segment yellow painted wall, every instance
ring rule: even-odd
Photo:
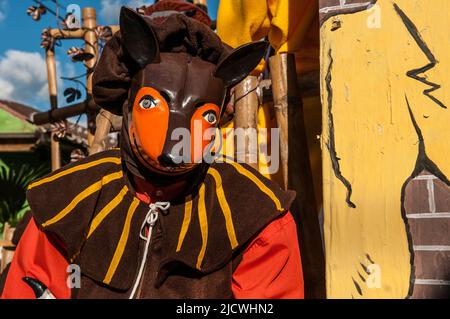
[[[323,184],[326,251],[326,277],[328,298],[405,298],[408,293],[411,270],[410,257],[405,223],[402,218],[401,195],[402,187],[414,170],[418,154],[419,138],[412,121],[412,115],[422,133],[427,155],[446,176],[450,178],[450,110],[444,108],[422,92],[431,87],[406,75],[408,71],[420,68],[430,63],[426,50],[420,47],[394,8],[394,2],[407,15],[417,28],[420,37],[438,61],[435,66],[419,76],[425,76],[429,81],[438,84],[442,87],[430,94],[442,103],[450,107],[450,7],[450,0],[379,0],[376,10],[337,16],[326,21],[321,28],[321,62],[323,125],[322,140],[323,162]],[[334,140],[336,154],[342,179],[351,185],[352,193],[349,199],[357,207],[353,208],[346,202],[348,190],[333,167],[328,147]],[[381,285],[370,288],[363,280],[377,279],[368,275],[363,269],[373,263],[379,266]],[[378,29],[371,19],[378,11],[381,25]],[[333,31],[334,20],[339,20],[341,27]],[[406,98],[410,101],[411,115],[408,109]]]

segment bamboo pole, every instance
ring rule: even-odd
[[[89,155],[90,155],[106,150],[106,139],[111,129],[112,123],[114,119],[115,115],[103,109],[102,109],[97,116],[96,121],[96,129],[94,138],[93,143],[89,150]]]
[[[93,73],[92,71],[96,64],[98,57],[98,44],[97,35],[95,31],[97,26],[96,17],[96,12],[94,8],[87,7],[82,9],[83,23],[85,46],[85,52],[93,54],[95,57],[85,62],[85,64],[88,70],[86,80],[87,96],[88,100],[92,98],[92,81]],[[88,142],[90,148],[94,140],[94,135],[93,133],[95,125],[95,118],[91,111],[87,113],[88,121]]]
[[[51,109],[54,110],[57,108],[57,85],[56,66],[54,48],[50,48],[46,50],[46,61],[48,82],[48,86],[50,101]],[[55,132],[51,132],[51,167],[53,171],[61,167],[60,145]]]
[[[291,207],[291,211],[297,223],[304,277],[305,293],[306,298],[324,298],[325,285],[324,260],[314,189],[304,120],[302,101],[298,86],[294,54],[283,53],[272,56],[269,60],[272,82],[274,104],[277,122],[280,129],[280,147],[281,167],[283,171],[284,189],[292,189],[296,191],[297,196]]]
[[[287,75],[287,59],[284,59],[285,55],[277,55],[269,58],[269,63],[272,80],[272,92],[276,119],[280,133],[280,161],[283,179],[283,188],[288,189],[288,91],[287,84],[288,86]]]
[[[239,160],[243,158],[243,161],[257,170],[258,170],[258,145],[257,122],[257,116],[259,103],[256,89],[258,85],[257,77],[253,76],[249,76],[234,87],[235,106],[234,126],[236,134],[239,130],[244,133],[244,137],[243,141],[239,135],[235,135],[235,159]]]
[[[83,29],[71,30],[67,30],[56,28],[54,29],[50,29],[50,35],[55,39],[83,39],[84,35],[84,31]]]
[[[51,109],[49,111],[41,112],[36,112],[31,114],[29,120],[36,125],[42,125],[53,122],[58,121],[64,120],[68,118],[80,115],[90,111],[93,112],[99,111],[100,108],[96,105],[92,99],[88,101],[83,101],[79,103],[59,108]]]
[[[67,30],[56,28],[52,29],[50,29],[50,35],[55,39],[84,39],[86,31],[84,28],[82,28],[75,30]],[[111,29],[113,34],[119,30],[119,26],[117,25],[113,25],[108,27],[112,28]]]
[[[50,35],[55,39],[84,39],[85,43],[85,52],[93,54],[94,58],[84,63],[88,71],[86,80],[87,96],[87,101],[84,103],[71,108],[69,107],[60,114],[57,111],[57,84],[54,48],[47,49],[46,54],[48,81],[51,110],[45,113],[34,114],[33,117],[36,121],[51,121],[54,115],[58,117],[64,117],[73,113],[78,113],[86,110],[88,118],[88,143],[90,148],[94,142],[94,134],[95,120],[94,115],[96,107],[92,107],[92,79],[93,73],[92,71],[95,66],[98,59],[98,42],[96,30],[97,25],[96,16],[96,12],[94,8],[83,8],[82,13],[83,21],[83,25],[81,29],[74,30],[50,29]],[[51,148],[52,170],[56,170],[61,166],[60,147],[58,140],[56,138],[55,133],[51,133]],[[119,26],[110,26],[113,34],[119,30]]]
[[[11,240],[9,240],[1,239],[0,242],[0,247],[5,247],[7,248],[14,247],[14,245]],[[0,272],[1,274],[1,270]]]
[[[14,247],[14,246],[11,241],[13,237],[15,229],[15,228],[10,227],[9,223],[5,223],[2,243],[3,247]],[[8,264],[12,261],[14,254],[14,250],[12,250],[2,249],[2,253],[0,267],[0,273],[2,273]]]

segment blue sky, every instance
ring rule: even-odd
[[[56,19],[52,14],[48,13],[37,22],[33,21],[26,13],[28,7],[36,3],[32,0],[0,0],[0,33],[1,37],[0,46],[0,99],[6,99],[18,101],[46,111],[49,107],[46,70],[45,65],[45,52],[40,46],[41,31],[48,27],[56,27]],[[151,4],[154,0],[57,0],[61,16],[65,16],[67,6],[73,3],[83,7],[89,6],[96,8],[98,24],[118,24],[118,15],[121,5],[127,5],[131,7],[136,7],[146,4]],[[71,46],[84,46],[81,40],[65,40],[55,50],[57,58],[57,68],[58,76],[73,76],[82,74],[86,71],[81,64],[72,63],[66,52]],[[59,105],[62,106],[67,104],[62,93],[64,89],[75,85],[70,82],[59,80],[58,84],[59,94]],[[219,0],[208,0],[208,5],[211,17],[215,19]],[[54,0],[40,0],[46,5],[55,10]]]

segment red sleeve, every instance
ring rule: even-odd
[[[29,223],[17,246],[9,271],[1,299],[35,299],[34,291],[21,279],[26,276],[34,278],[45,284],[57,299],[68,299],[71,295],[71,291],[66,283],[68,263],[57,247],[54,240],[52,240],[43,232],[39,230],[33,218]]]
[[[244,252],[241,262],[233,273],[232,288],[233,294],[236,299],[304,299],[303,275],[300,256],[296,226],[295,222],[290,212],[288,212],[265,227],[255,239],[250,244]]]

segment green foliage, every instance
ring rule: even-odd
[[[13,227],[15,227],[29,207],[26,197],[26,191],[29,183],[43,176],[48,173],[48,169],[46,165],[34,166],[31,164],[25,163],[23,164],[12,164],[8,165],[4,164],[0,164],[0,232],[2,232],[4,223],[8,222]]]

